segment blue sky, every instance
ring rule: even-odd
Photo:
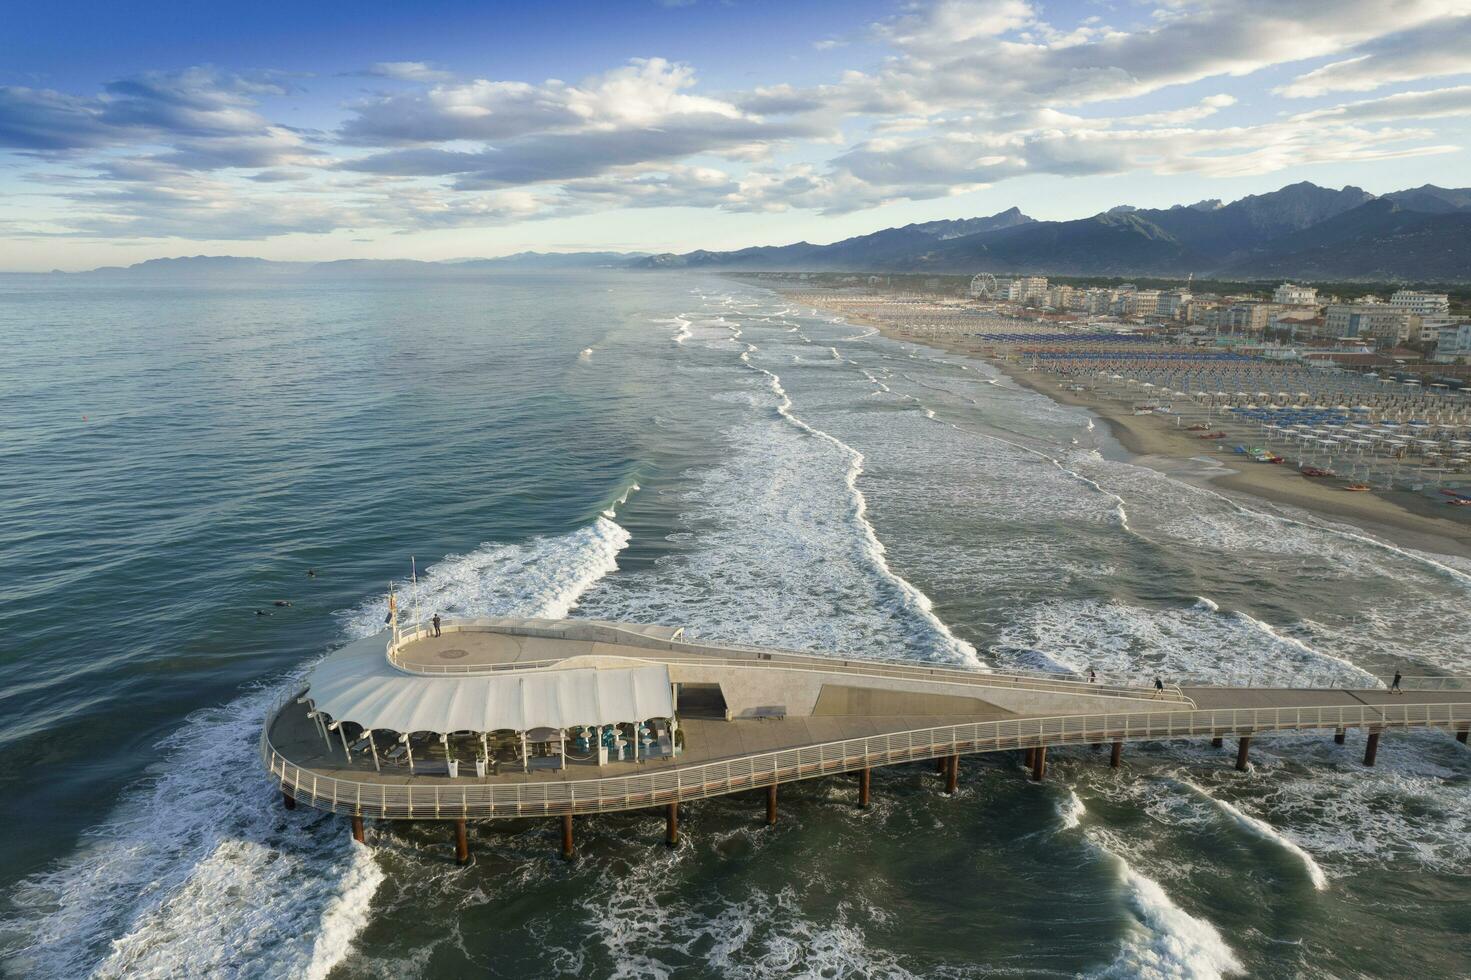
[[[1428,182],[1461,187],[1471,171],[1471,11],[1463,0],[1209,0],[1041,3],[1019,0],[805,3],[634,0],[602,3],[14,4],[0,40],[0,269],[76,269],[178,254],[248,254],[279,258],[397,257],[438,259],[519,251],[601,248],[658,251],[839,238],[905,222],[995,213],[1015,205],[1037,218],[1081,217],[1123,202],[1150,207],[1263,192],[1299,180],[1385,192]]]

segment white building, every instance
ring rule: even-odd
[[[1011,302],[1024,304],[1030,302],[1045,303],[1047,298],[1048,284],[1046,277],[1029,276],[1015,278],[1010,282],[1007,299]]]
[[[1046,305],[1054,309],[1061,310],[1071,308],[1073,299],[1074,288],[1067,285],[1060,284],[1051,286],[1047,291],[1046,298]]]
[[[1409,340],[1413,332],[1418,336],[1418,321],[1410,311],[1390,304],[1364,303],[1328,305],[1325,315],[1325,331],[1329,337],[1340,338],[1374,339],[1384,346],[1394,346]]]
[[[1392,295],[1389,305],[1417,316],[1425,317],[1442,316],[1447,314],[1449,310],[1448,294],[1438,294],[1406,290],[1399,290]]]
[[[1119,312],[1137,318],[1151,317],[1157,315],[1160,293],[1156,290],[1136,290],[1121,297],[1122,308]]]
[[[1316,288],[1288,283],[1283,283],[1274,290],[1273,297],[1273,303],[1290,306],[1313,306],[1317,304],[1317,293]]]
[[[1437,345],[1433,360],[1442,363],[1453,363],[1459,360],[1471,359],[1471,322],[1440,327]]]
[[[1419,324],[1418,338],[1412,336],[1412,340],[1417,338],[1422,345],[1433,345],[1438,342],[1439,332],[1442,328],[1458,326],[1465,320],[1461,317],[1441,316],[1419,317]]]
[[[1157,305],[1157,314],[1168,319],[1178,319],[1182,317],[1187,306],[1191,302],[1192,294],[1187,290],[1181,289],[1162,291],[1158,294]]]
[[[1073,299],[1073,308],[1091,314],[1103,314],[1111,311],[1115,296],[1114,290],[1103,288],[1093,287],[1085,290],[1075,291]]]

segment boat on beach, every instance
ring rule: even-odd
[[[1237,453],[1249,456],[1257,462],[1273,464],[1280,464],[1284,462],[1285,458],[1261,447],[1247,447],[1243,445],[1238,445],[1234,448]]]

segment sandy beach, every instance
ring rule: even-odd
[[[858,324],[874,327],[890,339],[927,346],[990,364],[1018,384],[1061,403],[1085,408],[1107,424],[1112,435],[1132,456],[1131,461],[1166,473],[1175,478],[1220,492],[1248,505],[1292,508],[1287,516],[1353,527],[1399,546],[1432,553],[1471,558],[1471,522],[1461,509],[1445,507],[1443,501],[1404,491],[1348,492],[1341,480],[1308,480],[1292,466],[1275,466],[1246,462],[1227,444],[1200,441],[1194,434],[1177,429],[1170,418],[1152,415],[1136,416],[1126,407],[1088,391],[1069,391],[1051,376],[982,353],[974,342],[912,335],[896,323],[855,314],[839,304],[827,305],[811,292],[791,290],[787,294]]]

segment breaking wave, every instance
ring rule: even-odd
[[[260,767],[256,748],[263,716],[282,688],[260,688],[230,703],[195,713],[157,748],[161,762],[155,774],[125,793],[121,802],[59,866],[23,881],[14,897],[18,913],[3,925],[0,961],[13,974],[46,978],[160,976],[325,977],[350,951],[384,875],[370,850],[356,846],[329,814],[283,812],[276,788]],[[421,609],[456,616],[507,614],[541,617],[564,617],[593,583],[613,571],[630,534],[606,515],[561,536],[545,536],[520,544],[490,544],[464,555],[447,557],[424,570],[417,584]],[[380,631],[387,600],[380,596],[341,616],[344,637],[353,640]],[[637,488],[630,483],[619,503]]]

